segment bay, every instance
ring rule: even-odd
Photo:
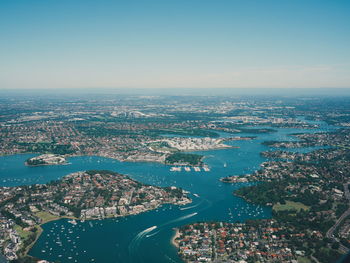
[[[190,192],[193,202],[185,207],[166,205],[156,210],[137,215],[122,218],[80,222],[75,226],[69,223],[66,219],[50,222],[43,226],[44,232],[30,251],[30,255],[51,261],[70,262],[100,262],[104,263],[115,262],[182,262],[177,253],[177,249],[170,243],[174,232],[172,228],[199,221],[219,221],[234,222],[257,218],[271,218],[271,208],[250,204],[232,194],[234,190],[248,184],[224,184],[218,180],[222,177],[255,172],[266,159],[260,156],[260,152],[271,149],[260,143],[266,140],[297,140],[288,134],[302,132],[315,132],[333,129],[323,123],[321,130],[284,129],[280,128],[276,132],[259,134],[239,134],[239,136],[257,136],[254,140],[234,141],[227,142],[240,148],[195,152],[205,156],[205,162],[211,168],[210,172],[184,172],[171,172],[168,165],[153,163],[135,163],[121,162],[112,159],[93,156],[70,157],[68,165],[28,167],[24,165],[24,161],[36,154],[25,154],[0,157],[0,186],[11,186],[27,184],[45,183],[59,178],[73,172],[87,170],[110,170],[129,175],[134,179],[149,184],[160,186],[169,186],[173,185],[181,187]],[[312,147],[293,150],[304,152],[315,149]],[[220,137],[236,136],[237,134],[220,133]]]

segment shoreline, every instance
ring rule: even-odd
[[[180,238],[180,232],[178,228],[173,228],[173,229],[175,232],[171,240],[171,244],[177,248],[179,248],[179,245],[177,241],[176,240],[179,236]]]
[[[24,166],[33,167],[48,166],[64,165],[68,165],[71,163],[67,162],[54,164],[41,164],[33,165],[27,163],[27,162],[23,163],[26,165]]]

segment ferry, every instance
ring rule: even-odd
[[[145,230],[148,232],[150,232],[157,228],[157,226],[153,226],[147,229]]]

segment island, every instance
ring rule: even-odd
[[[166,187],[160,187],[144,184],[134,180],[127,176],[115,172],[102,170],[92,170],[69,174],[61,179],[46,184],[12,187],[0,187],[0,221],[1,225],[0,232],[3,241],[0,245],[1,250],[8,260],[14,260],[18,258],[31,258],[26,254],[42,232],[40,225],[49,221],[65,218],[70,218],[72,223],[76,220],[91,220],[134,215],[157,208],[164,204],[184,205],[191,202],[187,192],[174,186]]]
[[[53,165],[67,164],[66,158],[63,155],[51,154],[44,154],[31,158],[27,159],[25,162],[26,165],[31,166]]]

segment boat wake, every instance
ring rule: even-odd
[[[201,202],[197,204],[192,206],[184,207],[180,207],[179,210],[186,210],[197,207],[203,202]]]
[[[137,254],[138,249],[143,238],[147,237],[146,238],[156,235],[160,230],[154,233],[150,234],[152,231],[158,228],[158,229],[167,225],[187,219],[194,216],[198,214],[197,212],[193,212],[195,213],[188,214],[167,222],[159,227],[155,226],[150,227],[140,232],[134,237],[130,243],[128,248],[129,250],[129,254],[133,256]]]
[[[143,239],[151,237],[156,235],[160,232],[161,232],[163,228],[195,216],[201,211],[208,209],[212,204],[211,202],[206,199],[203,199],[202,201],[195,205],[188,207],[184,207],[179,209],[181,210],[185,210],[190,209],[204,204],[202,203],[206,203],[207,204],[196,212],[191,213],[187,214],[166,222],[160,225],[150,227],[138,233],[131,241],[128,247],[129,253],[130,256],[136,260],[135,256],[136,257],[138,262],[143,262],[139,250],[140,245]],[[157,231],[153,230],[157,229]]]
[[[157,228],[157,226],[152,226],[138,233],[133,239],[130,243],[129,247],[129,251],[130,255],[133,255],[138,248],[142,239],[145,237],[147,237],[147,234],[151,232]]]
[[[161,227],[177,222],[181,221],[194,216],[198,214],[199,213],[195,212],[193,213],[179,217],[179,218],[169,221],[166,223],[160,226]]]
[[[154,226],[150,227],[144,230],[137,234],[135,238],[133,238],[137,240],[143,238],[145,235],[151,232],[155,229],[157,228],[157,226]]]
[[[160,231],[161,230],[154,232],[156,233],[148,234],[146,236],[146,238],[151,237],[159,233]]]

